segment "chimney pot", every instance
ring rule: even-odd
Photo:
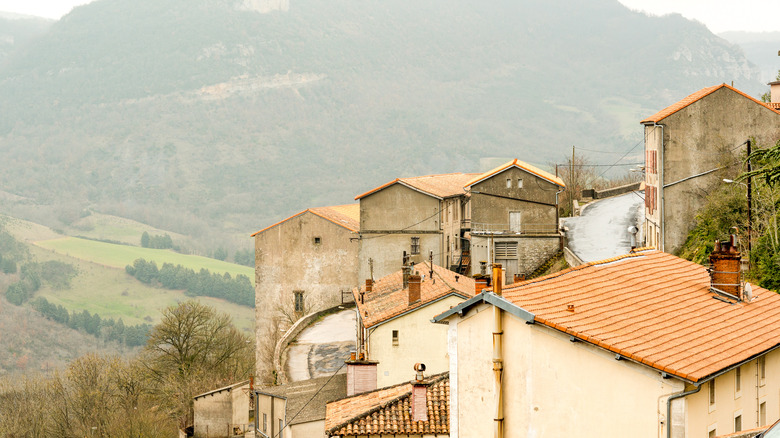
[[[493,264],[493,292],[497,295],[501,296],[502,294],[503,277],[502,276],[502,264]]]

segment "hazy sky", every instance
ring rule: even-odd
[[[679,13],[688,18],[703,22],[712,32],[717,33],[730,30],[769,31],[780,31],[780,0],[743,0],[736,2],[732,0],[618,0],[623,4],[633,9],[642,10],[658,15],[674,12]],[[14,12],[22,14],[34,15],[57,19],[69,12],[74,6],[87,3],[92,0],[0,0],[0,11]]]

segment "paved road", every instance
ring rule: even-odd
[[[329,376],[339,369],[349,357],[351,351],[356,349],[356,315],[354,309],[348,309],[327,316],[303,330],[284,352],[285,367],[289,381],[300,381],[320,377]]]
[[[564,226],[568,229],[566,233],[569,248],[584,262],[596,261],[628,253],[631,249],[630,236],[627,230],[632,224],[641,230],[637,235],[638,242],[642,243],[641,225],[643,221],[644,209],[644,202],[642,192],[633,192],[626,194],[593,202],[584,207],[581,216],[564,219]]]

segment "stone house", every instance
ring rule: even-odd
[[[640,250],[611,259],[590,263],[479,295],[437,316],[434,321],[447,323],[450,331],[450,437],[496,436],[572,436],[693,437],[714,436],[767,425],[779,418],[780,408],[780,326],[772,322],[780,315],[780,295],[740,281],[739,256],[733,243],[720,245],[711,258],[713,277],[704,267],[656,250]]]
[[[254,412],[250,400],[250,381],[245,381],[194,396],[194,438],[225,438],[244,435],[251,432],[254,421]]]
[[[434,316],[474,296],[476,283],[473,279],[435,265],[425,262],[395,272],[374,282],[367,280],[365,286],[353,290],[356,303],[358,334],[358,352],[364,354],[364,367],[374,367],[373,371],[364,371],[375,377],[364,390],[396,384],[407,378],[415,363],[424,363],[431,374],[448,371],[449,361],[447,354],[447,327],[429,323]]]
[[[255,240],[256,338],[258,343],[257,374],[262,380],[267,377],[270,366],[261,356],[263,349],[260,344],[273,330],[278,330],[274,320],[293,321],[306,314],[338,305],[346,299],[351,300],[351,289],[358,285],[357,269],[359,216],[359,204],[308,209],[252,234]]]
[[[750,139],[763,145],[773,145],[780,137],[780,114],[774,108],[778,106],[761,102],[724,83],[703,89],[643,120],[645,140],[645,244],[670,253],[676,253],[684,243],[695,222],[695,215],[706,203],[707,195],[725,179],[747,170],[742,167],[742,155],[746,149],[746,141]]]
[[[426,378],[422,377],[385,388],[355,395],[328,403],[325,422],[326,436],[335,437],[394,438],[400,436],[415,438],[447,437],[449,430],[449,377],[448,372]]]
[[[433,257],[433,263],[469,276],[481,273],[481,266],[488,266],[498,260],[503,261],[512,280],[515,275],[529,274],[561,249],[562,237],[557,228],[557,197],[565,187],[561,178],[516,159],[485,173],[458,173],[408,178],[399,178],[356,197],[360,202],[360,221],[359,278],[379,278],[397,270],[398,262],[405,252],[414,264]]]

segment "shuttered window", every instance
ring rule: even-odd
[[[495,242],[495,259],[513,259],[518,257],[517,243],[516,242]]]

